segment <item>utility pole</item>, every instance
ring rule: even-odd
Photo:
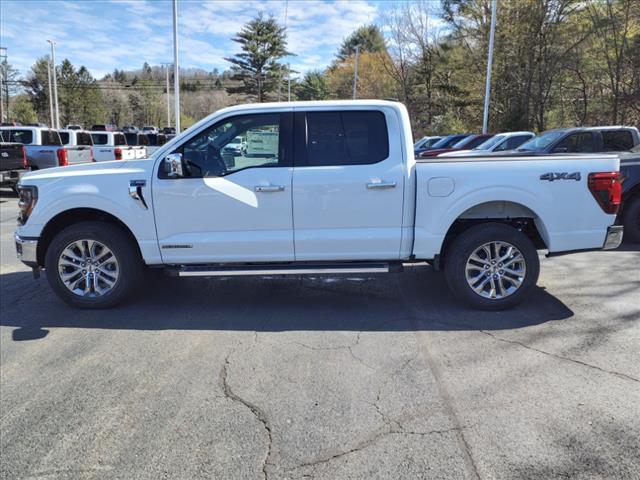
[[[47,40],[51,45],[51,57],[52,67],[53,85],[54,93],[55,115],[55,125],[53,125],[53,128],[60,129],[59,114],[58,94],[57,85],[56,63],[55,61],[55,41],[51,40]]]
[[[47,63],[48,85],[49,108],[50,114],[50,122],[51,128],[54,128],[54,124],[53,101],[52,95],[51,76],[51,63],[49,60]]]
[[[497,0],[492,0],[491,20],[488,57],[487,66],[484,107],[483,118],[483,126],[482,133],[487,135],[488,129],[488,122],[490,98],[491,82],[492,67],[494,43],[495,28],[496,20]]]
[[[179,79],[178,47],[178,35],[177,12],[177,0],[173,0],[173,27],[174,49],[174,85],[175,117],[175,122],[176,134],[180,134],[181,129],[180,122],[180,102],[179,98],[180,94]]]
[[[165,67],[166,73],[166,92],[167,114],[167,127],[171,126],[170,103],[170,95],[169,72],[169,68],[171,65],[171,63],[163,63],[161,64]]]
[[[357,97],[357,91],[358,71],[359,55],[360,45],[356,45],[354,72],[353,89],[353,99],[355,100]]]
[[[3,98],[4,93],[3,92],[4,87],[3,86],[5,82],[4,76],[5,74],[4,64],[7,58],[6,51],[6,47],[0,47],[0,63],[3,67],[0,73],[0,122],[4,122],[5,118]],[[8,102],[8,94],[7,96],[7,104]]]

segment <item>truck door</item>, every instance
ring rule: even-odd
[[[308,261],[331,260],[390,260],[400,258],[404,188],[404,171],[402,145],[397,117],[393,113],[380,110],[319,110],[296,112],[295,149],[295,164],[293,180],[293,211],[296,260]]]
[[[294,260],[291,187],[292,177],[292,161],[291,132],[294,114],[288,113],[244,114],[224,119],[205,130],[189,138],[172,152],[182,154],[184,165],[184,176],[170,179],[163,170],[162,158],[156,166],[157,171],[153,183],[153,202],[159,245],[164,263],[203,263],[288,261]],[[224,147],[238,136],[251,136],[256,132],[268,132],[270,137],[275,137],[272,148],[248,155],[244,152],[234,155],[223,154]]]

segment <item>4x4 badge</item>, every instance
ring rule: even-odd
[[[569,173],[567,172],[550,172],[541,175],[539,180],[544,180],[552,182],[556,180],[573,180],[580,181],[581,177],[580,172]]]

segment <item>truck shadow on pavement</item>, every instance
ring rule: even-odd
[[[127,303],[111,310],[78,310],[64,304],[51,292],[44,277],[34,282],[30,272],[8,273],[0,276],[0,289],[2,293],[0,326],[17,327],[12,333],[13,341],[36,340],[46,337],[50,328],[113,329],[124,330],[199,330],[276,332],[287,331],[330,331],[497,330],[522,328],[571,317],[574,313],[559,300],[538,286],[519,307],[503,312],[487,312],[472,310],[460,304],[446,287],[443,276],[426,267],[412,267],[405,273],[356,277],[241,277],[210,279],[181,279],[165,277],[158,273],[149,273],[143,284]]]

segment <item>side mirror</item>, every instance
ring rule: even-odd
[[[163,163],[165,172],[169,178],[179,178],[184,176],[184,168],[182,154],[178,153],[172,153],[167,155],[164,159]]]

